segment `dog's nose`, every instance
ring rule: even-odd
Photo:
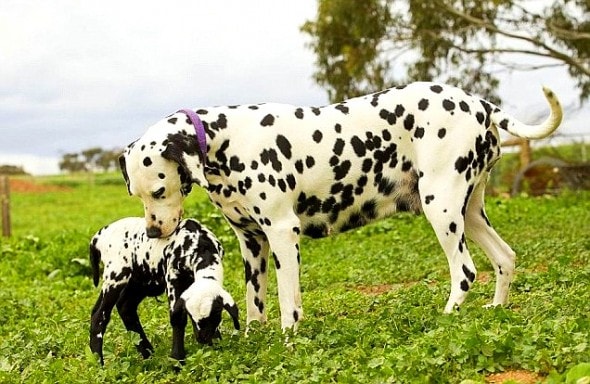
[[[148,227],[146,230],[147,236],[150,238],[157,238],[161,237],[162,233],[161,229],[157,227],[155,227],[151,226],[153,227]]]

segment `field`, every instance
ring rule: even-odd
[[[493,295],[494,277],[488,260],[474,245],[470,247],[480,274],[462,310],[449,316],[441,313],[450,289],[447,262],[425,218],[402,215],[354,231],[322,240],[305,239],[302,244],[302,286],[305,318],[298,332],[285,340],[280,328],[274,272],[270,274],[268,302],[269,322],[266,326],[255,325],[247,337],[233,329],[227,316],[222,325],[223,339],[206,348],[187,339],[187,360],[183,368],[168,357],[172,337],[164,299],[149,299],[142,303],[140,317],[156,350],[151,359],[143,360],[133,346],[138,338],[127,333],[115,312],[105,337],[105,367],[101,367],[87,347],[90,311],[99,293],[91,282],[87,245],[92,234],[102,226],[121,217],[143,214],[140,200],[129,197],[119,175],[106,175],[90,179],[70,177],[20,180],[36,188],[12,190],[13,238],[0,240],[0,383],[191,383],[195,382],[360,383],[400,382],[405,383],[498,383],[573,382],[590,372],[590,192],[565,192],[555,197],[488,198],[486,207],[491,221],[517,253],[517,276],[511,290],[511,304],[505,308],[482,309]],[[225,284],[241,308],[241,324],[245,327],[243,270],[236,240],[225,223],[200,190],[195,190],[185,204],[188,215],[199,219],[216,233],[226,247]]]

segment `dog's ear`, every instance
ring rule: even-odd
[[[162,153],[162,157],[178,164],[178,172],[180,176],[181,186],[181,192],[186,195],[191,192],[192,182],[207,188],[207,182],[203,173],[203,166],[197,142],[194,136],[188,135],[182,133],[168,134],[168,136],[164,143],[165,148]]]
[[[234,327],[236,330],[240,330],[239,315],[239,311],[237,306],[230,294],[224,290],[223,291],[221,296],[223,301],[223,308],[229,313],[232,318]]]
[[[126,168],[126,162],[125,155],[124,153],[119,156],[118,160],[120,168],[126,184],[129,195],[131,195],[130,184],[129,178],[128,175]]]

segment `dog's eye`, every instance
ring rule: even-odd
[[[156,191],[152,193],[152,197],[156,199],[157,199],[161,198],[165,191],[165,187],[162,187]]]

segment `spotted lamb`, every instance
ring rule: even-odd
[[[104,264],[102,289],[92,312],[90,332],[90,349],[99,355],[101,364],[104,364],[103,351],[103,340],[112,309],[115,305],[127,330],[139,333],[140,340],[136,347],[144,358],[150,357],[154,350],[145,333],[139,319],[137,311],[138,306],[145,297],[154,297],[167,292],[170,311],[170,322],[173,329],[171,357],[182,361],[185,357],[184,336],[188,313],[191,317],[197,341],[209,345],[214,337],[218,337],[222,309],[226,309],[232,318],[235,328],[239,330],[238,309],[231,295],[223,289],[223,248],[214,235],[195,220],[184,219],[170,237],[159,239],[148,239],[143,218],[124,218],[104,227],[95,234],[90,243],[90,255],[94,284],[98,287],[99,277],[99,260]]]

